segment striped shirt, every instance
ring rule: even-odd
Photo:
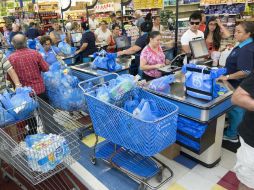
[[[6,76],[5,76],[8,70],[12,68],[11,64],[10,63],[7,59],[3,52],[0,49],[0,92],[1,94],[6,87]]]

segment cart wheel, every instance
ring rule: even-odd
[[[156,180],[160,183],[161,183],[163,179],[162,170],[161,168],[156,177]]]
[[[96,158],[95,157],[91,157],[91,159],[90,159],[92,164],[95,165],[96,165]]]
[[[79,131],[78,134],[80,140],[82,141],[83,140],[83,136],[82,132]]]

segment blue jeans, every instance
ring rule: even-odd
[[[238,128],[240,124],[242,121],[245,111],[245,110],[237,106],[236,105],[233,109],[228,112],[229,122],[229,127],[226,129],[225,134],[226,136],[231,137],[237,137],[238,133]]]
[[[174,58],[174,48],[172,48],[164,52],[165,56],[166,59],[171,60]]]

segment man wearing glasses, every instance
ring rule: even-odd
[[[192,13],[189,19],[189,24],[190,26],[188,30],[182,35],[181,40],[182,49],[184,52],[185,53],[190,53],[190,51],[189,42],[195,40],[195,39],[204,38],[204,33],[202,31],[198,30],[201,23],[202,17],[199,11]]]

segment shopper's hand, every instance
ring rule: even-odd
[[[218,26],[222,26],[222,24],[219,18],[216,19]]]
[[[117,53],[117,57],[124,55],[125,55],[125,52],[124,51],[120,51],[118,52]]]
[[[77,50],[75,53],[75,55],[79,54],[80,52],[80,50]]]
[[[220,81],[227,81],[228,79],[228,77],[224,76],[219,77],[217,80]]]
[[[166,58],[165,64],[168,65],[172,63],[167,59]]]

